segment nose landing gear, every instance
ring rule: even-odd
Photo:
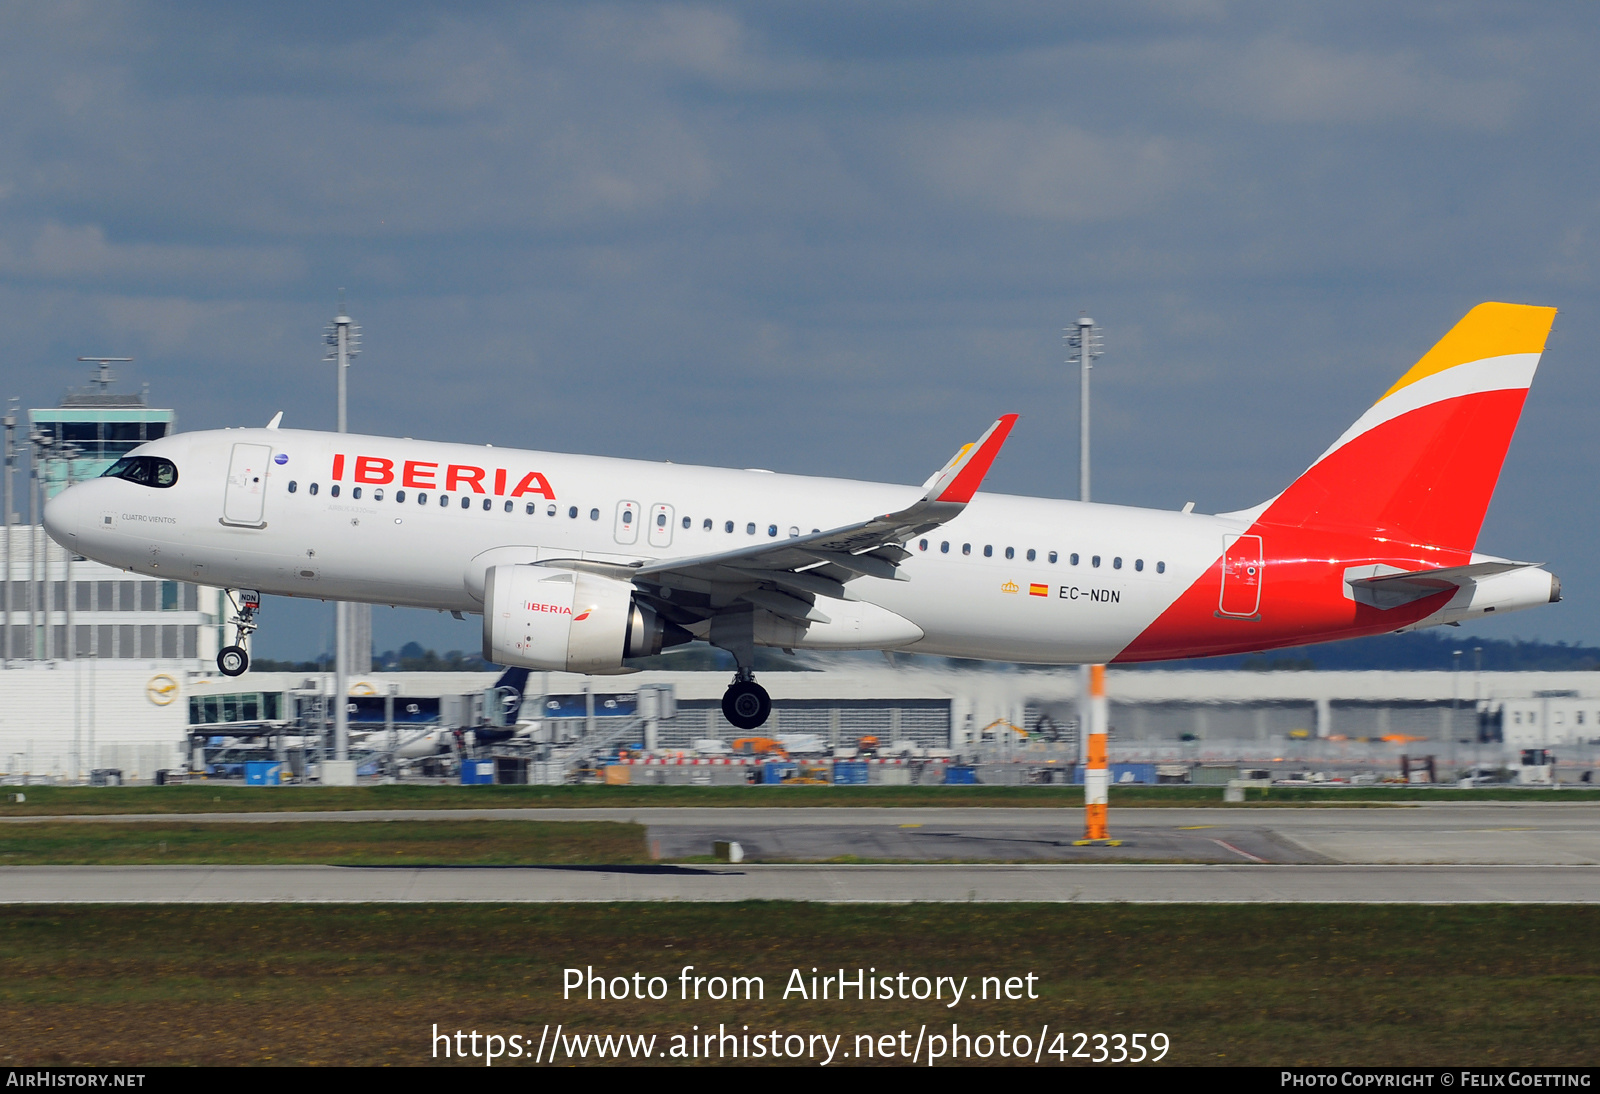
[[[257,627],[256,616],[260,606],[260,593],[250,590],[237,590],[237,599],[234,590],[224,590],[235,613],[229,621],[235,628],[234,644],[223,647],[218,654],[216,660],[219,669],[225,676],[234,677],[241,675],[248,669],[250,659],[245,645],[249,636]]]
[[[747,730],[758,728],[767,721],[771,710],[771,701],[768,692],[753,680],[753,671],[741,667],[722,698],[722,710],[728,721],[738,729]]]

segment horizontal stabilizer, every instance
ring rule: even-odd
[[[1520,569],[1536,568],[1541,564],[1506,560],[1487,560],[1460,566],[1416,571],[1400,571],[1384,566],[1351,567],[1345,571],[1345,580],[1354,600],[1384,610],[1399,607],[1427,597],[1470,584],[1479,579]]]

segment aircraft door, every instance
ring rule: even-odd
[[[1244,618],[1257,618],[1259,613],[1263,564],[1263,538],[1256,535],[1224,536],[1224,550],[1219,608],[1220,615]]]
[[[650,508],[648,540],[651,546],[661,548],[670,547],[672,541],[674,512],[673,506],[657,503]]]
[[[615,541],[620,544],[630,545],[636,543],[639,535],[640,509],[638,503],[631,501],[618,502],[616,513],[614,535]]]
[[[225,490],[223,522],[227,524],[255,527],[263,527],[265,483],[272,450],[270,446],[250,443],[235,443],[232,449]]]

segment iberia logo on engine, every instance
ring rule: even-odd
[[[560,605],[531,602],[524,603],[525,610],[535,612],[572,615],[571,609]]]

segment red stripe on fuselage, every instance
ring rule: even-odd
[[[1385,611],[1353,601],[1345,595],[1344,572],[1352,566],[1389,565],[1405,571],[1466,564],[1470,556],[1526,394],[1524,389],[1475,393],[1420,408],[1361,434],[1295,481],[1247,531],[1262,537],[1264,556],[1259,613],[1250,620],[1220,616],[1223,545],[1219,537],[1216,560],[1197,581],[1114,659],[1117,664],[1239,653],[1384,633],[1419,621],[1448,603],[1452,590]]]

